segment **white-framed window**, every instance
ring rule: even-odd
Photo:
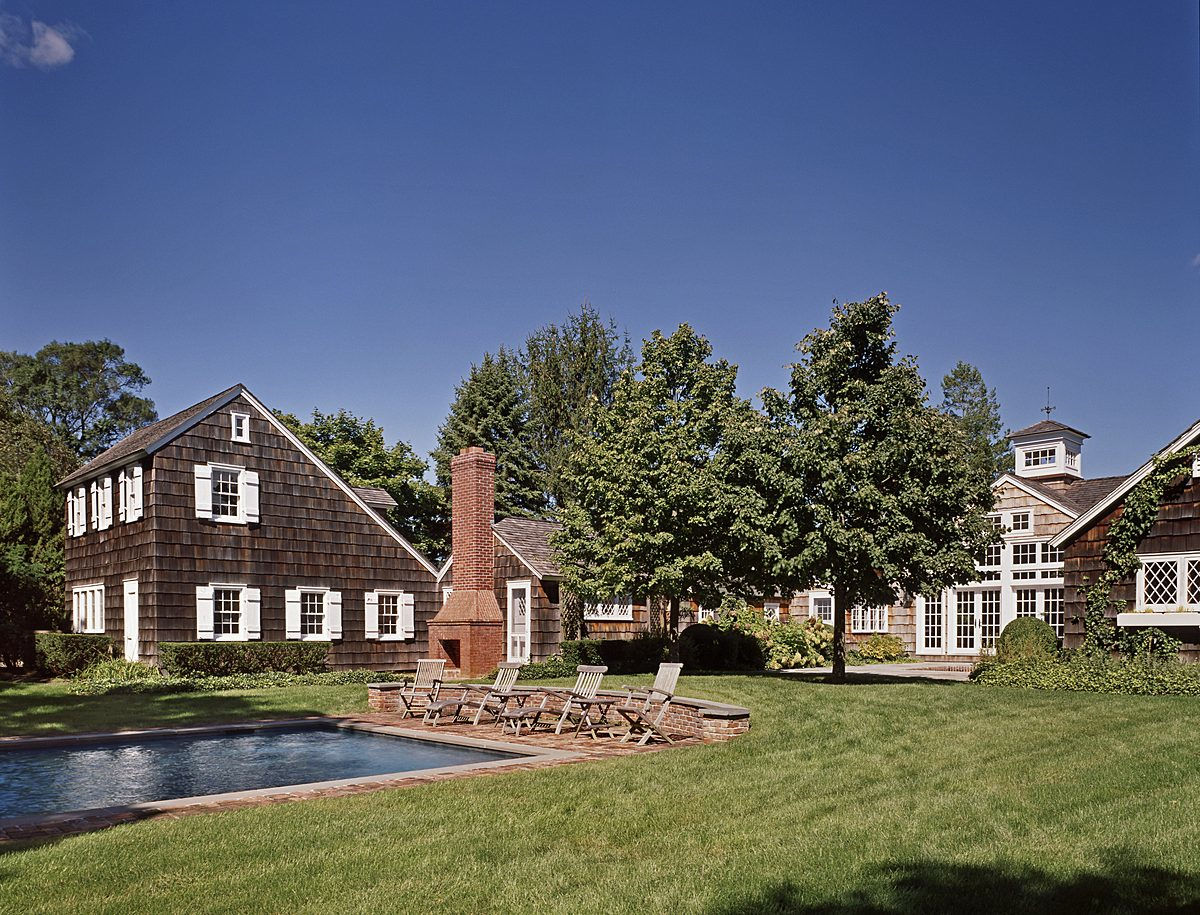
[[[999,567],[1002,563],[1003,543],[994,543],[986,546],[984,554],[980,565],[986,568]]]
[[[781,619],[780,603],[773,601],[764,602],[763,610],[764,618],[769,622],[779,623]]]
[[[236,583],[210,583],[196,587],[196,628],[198,640],[233,641],[255,640],[261,638],[261,593],[259,589]]]
[[[614,598],[604,602],[585,604],[583,616],[585,621],[632,621],[634,617],[633,612],[633,599],[631,595],[626,597]]]
[[[851,611],[851,630],[855,633],[887,633],[887,607],[854,607]]]
[[[1200,477],[1200,454],[1194,458],[1192,466],[1192,477]]]
[[[1064,547],[1053,548],[1048,542],[1042,544],[1042,564],[1046,565],[1061,564],[1064,560]]]
[[[1039,543],[1017,543],[1012,545],[1012,563],[1014,566],[1023,565],[1035,565],[1038,563],[1039,551]]]
[[[1170,611],[1179,608],[1189,611],[1200,611],[1200,553],[1185,554],[1159,554],[1139,557],[1141,565],[1137,575],[1137,605],[1139,609]]]
[[[234,412],[230,414],[231,432],[231,440],[235,442],[244,443],[250,443],[250,416],[245,413]]]
[[[285,638],[318,641],[342,639],[342,601],[340,592],[321,587],[301,587],[285,591]]]
[[[1027,449],[1024,453],[1024,467],[1028,468],[1048,466],[1052,466],[1056,463],[1057,457],[1057,449],[1054,447],[1045,448]]]
[[[72,619],[73,631],[83,633],[103,633],[105,629],[104,604],[104,584],[91,584],[72,588]]]
[[[1017,617],[1027,616],[1030,617],[1035,617],[1039,616],[1037,603],[1038,593],[1037,589],[1027,588],[1015,589],[1015,612]]]
[[[1048,588],[1043,590],[1043,618],[1053,629],[1057,637],[1061,640],[1064,634],[1064,588]]]
[[[809,591],[809,615],[828,625],[833,625],[834,619],[834,604],[832,595],[827,591],[817,591]]]
[[[81,485],[72,489],[68,494],[68,534],[73,537],[83,536],[87,530],[87,488]]]
[[[365,638],[383,641],[394,641],[415,638],[414,595],[401,590],[374,590],[364,594],[365,613]]]
[[[138,463],[122,469],[118,475],[118,518],[123,523],[129,523],[143,518],[143,468]]]
[[[227,523],[256,523],[260,520],[259,507],[259,478],[257,473],[238,466],[213,463],[194,466],[196,517]]]
[[[1079,470],[1079,465],[1080,453],[1078,452],[1067,450],[1065,453],[1065,466],[1072,470]]]
[[[1010,530],[1015,531],[1028,531],[1031,527],[1031,519],[1030,512],[1026,511],[1012,513],[1010,521]]]
[[[992,514],[987,516],[988,521],[993,529],[1003,529],[1003,520],[1001,514]]]
[[[943,647],[943,640],[945,616],[945,602],[944,593],[940,593],[923,599],[923,631],[922,644],[924,650],[942,651]]]

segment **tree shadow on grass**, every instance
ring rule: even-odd
[[[1125,855],[1102,868],[1065,877],[1031,867],[1016,866],[991,868],[934,861],[884,864],[861,879],[859,888],[841,896],[822,897],[811,890],[803,891],[793,882],[782,882],[709,908],[711,915],[759,915],[763,913],[788,913],[792,915],[886,915],[970,913],[974,915],[998,915],[1002,913],[1140,913],[1144,915],[1179,915],[1200,912],[1200,879],[1192,875],[1130,862]]]

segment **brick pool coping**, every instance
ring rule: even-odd
[[[28,749],[123,741],[142,736],[168,737],[212,733],[228,733],[267,728],[282,728],[322,723],[374,732],[521,754],[511,759],[243,791],[95,809],[0,820],[0,848],[9,843],[45,841],[152,818],[177,819],[181,817],[305,799],[347,796],[386,789],[413,787],[451,779],[498,774],[718,742],[731,737],[685,735],[671,745],[653,744],[643,747],[610,739],[592,739],[541,732],[496,740],[495,726],[458,723],[433,726],[414,718],[403,719],[396,713],[370,712],[362,715],[336,717],[314,716],[198,726],[142,729],[114,732],[48,736],[0,738],[0,752],[17,747]]]

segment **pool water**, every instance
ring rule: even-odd
[[[0,819],[54,813],[376,775],[515,758],[516,754],[327,726],[300,726],[136,739],[31,749],[0,749]]]

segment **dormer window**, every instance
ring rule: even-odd
[[[1026,531],[1030,530],[1030,512],[1014,512],[1011,517],[1010,531]]]
[[[1055,448],[1037,448],[1024,451],[1024,466],[1028,468],[1037,467],[1053,466],[1056,463],[1057,457]]]
[[[235,412],[230,414],[231,424],[231,440],[237,442],[246,443],[250,443],[250,418],[248,414]]]

